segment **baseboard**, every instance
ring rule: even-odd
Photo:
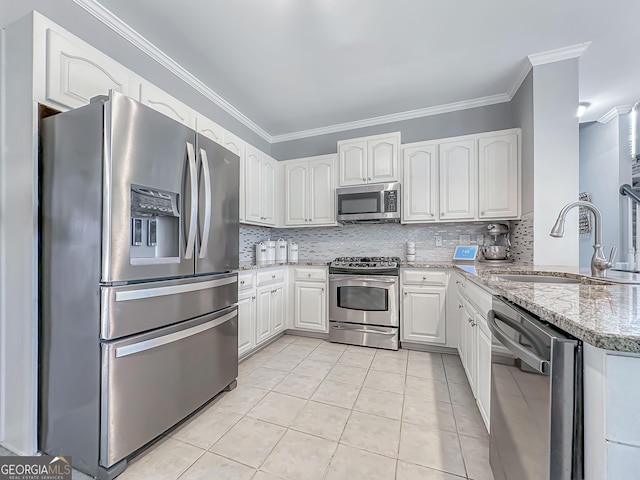
[[[436,353],[453,354],[458,355],[458,352],[456,348],[440,346],[436,345],[428,345],[416,343],[408,342],[401,342],[400,347],[409,350],[421,351],[425,352]]]
[[[301,330],[291,329],[287,329],[284,333],[286,334],[306,337],[326,340],[330,339],[328,333],[318,332],[314,332]]]

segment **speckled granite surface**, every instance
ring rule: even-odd
[[[640,353],[640,285],[622,284],[601,285],[593,284],[553,284],[521,282],[505,280],[495,276],[500,273],[549,274],[582,279],[587,282],[592,281],[583,272],[573,269],[566,269],[522,267],[517,266],[502,268],[478,268],[476,276],[463,270],[462,273],[474,282],[488,287],[495,292],[570,334],[598,348],[617,351]],[[637,275],[611,271],[611,280],[622,281],[639,281]]]
[[[238,271],[252,270],[259,269],[276,267],[281,266],[286,266],[290,265],[295,266],[328,266],[329,261],[325,260],[301,260],[297,262],[288,262],[268,264],[255,264],[246,262],[241,262],[239,265]]]

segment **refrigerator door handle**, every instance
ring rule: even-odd
[[[237,317],[237,309],[231,312],[210,321],[185,330],[176,332],[151,339],[120,347],[115,348],[115,357],[120,358],[152,349],[164,345],[178,341],[205,331],[218,326]]]
[[[197,171],[195,153],[194,147],[192,143],[186,142],[187,154],[189,165],[191,189],[191,208],[189,225],[185,256],[186,259],[191,259],[193,255],[195,246],[197,222],[197,216],[196,218],[198,196]]]
[[[207,154],[205,150],[201,148],[200,152],[202,168],[204,178],[205,198],[205,209],[200,251],[199,258],[202,259],[207,257],[208,243],[211,225],[212,203],[211,179],[210,170]]]
[[[191,292],[195,292],[231,284],[237,283],[237,277],[231,277],[190,284],[174,285],[131,290],[117,291],[115,294],[115,302],[146,299]]]

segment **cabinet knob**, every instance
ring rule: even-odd
[[[245,281],[243,280],[239,283],[242,285],[246,284],[245,283]]]
[[[408,294],[408,292],[404,292],[404,296],[407,296]]]
[[[471,323],[474,321],[470,318],[468,318],[468,322]]]
[[[427,278],[428,277],[424,276],[423,275],[422,280],[426,280]]]
[[[480,213],[481,216],[484,216],[485,214],[484,210],[483,212],[482,210]]]
[[[253,301],[254,300],[257,298],[254,296],[251,297]]]
[[[366,178],[364,177],[362,177],[362,181],[366,181]]]
[[[475,321],[474,323],[473,321],[471,324],[472,327],[475,327],[476,325]]]
[[[456,284],[459,285],[461,285],[461,282],[457,280],[456,279]]]
[[[275,275],[272,275],[272,279],[275,279]]]
[[[323,288],[321,288],[321,292],[324,292],[326,290]]]
[[[462,309],[463,307],[460,303],[458,306],[459,309]]]
[[[309,279],[311,276],[311,275],[309,272],[308,275]]]
[[[443,212],[442,211],[440,215],[441,217],[445,216],[445,213]]]
[[[371,181],[373,179],[370,177],[369,176],[368,181]]]

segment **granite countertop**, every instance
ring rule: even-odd
[[[297,262],[285,262],[266,264],[268,263],[261,264],[257,264],[246,262],[240,262],[239,266],[238,271],[253,270],[257,269],[270,268],[282,266],[322,266],[327,267],[330,261],[324,260],[301,260]]]
[[[640,353],[640,285],[626,284],[621,283],[606,285],[590,283],[596,281],[589,278],[589,273],[579,269],[558,267],[538,268],[514,265],[500,268],[496,267],[480,266],[475,274],[461,270],[464,275],[472,281],[488,288],[573,336],[599,348],[616,351]],[[567,284],[532,283],[503,280],[496,276],[501,273],[541,274],[577,278],[589,283]],[[611,281],[640,281],[639,275],[611,272]]]

